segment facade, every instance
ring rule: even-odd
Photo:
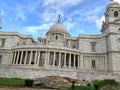
[[[16,32],[4,32],[0,31],[0,77],[9,77],[30,78],[35,78],[47,76],[51,75],[62,76],[80,79],[89,80],[98,79],[111,78],[120,81],[120,6],[118,2],[111,0],[107,6],[105,14],[105,21],[102,26],[101,32],[103,32],[99,35],[80,35],[77,37],[71,37],[67,30],[61,22],[60,17],[59,15],[59,17],[56,24],[55,24],[51,27],[50,28],[46,34],[46,37],[40,36],[36,42],[30,35],[22,35]]]

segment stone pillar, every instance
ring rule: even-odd
[[[18,50],[17,59],[16,64],[18,64],[19,55],[19,51]]]
[[[48,51],[48,55],[47,62],[47,66],[49,66],[50,55],[50,51]]]
[[[66,52],[64,55],[64,67],[66,67]]]
[[[33,55],[33,52],[31,51],[29,63],[30,66],[31,64],[32,59]]]
[[[53,37],[54,37],[54,41],[55,39],[55,33]]]
[[[55,66],[55,62],[56,56],[56,52],[54,52],[54,54],[53,58],[54,56],[53,61],[53,66]]]
[[[24,64],[26,64],[27,59],[28,51],[26,51],[25,58]]]
[[[81,54],[80,57],[80,68],[83,69],[83,62],[84,64],[83,58],[83,54]]]
[[[23,55],[23,51],[21,51],[20,63],[21,65],[22,63]]]
[[[109,55],[105,54],[104,63],[105,63],[104,66],[105,68],[103,69],[108,70],[109,65],[108,62],[108,56]]]
[[[79,59],[79,55],[77,55],[77,68],[79,68],[80,64]]]
[[[16,52],[14,52],[14,57],[13,64],[15,64],[16,56]]]
[[[39,66],[39,64],[41,54],[39,50],[37,61],[37,66]]]
[[[34,65],[38,64],[37,63],[37,57],[38,51],[36,50],[35,54]]]
[[[71,67],[71,52],[69,55],[69,67]]]
[[[44,66],[48,65],[47,64],[47,50],[45,53],[45,59]]]
[[[59,67],[61,67],[61,52],[59,52]]]
[[[68,47],[70,47],[70,40],[68,40]]]
[[[73,66],[75,69],[76,59],[76,55],[74,53],[74,66]]]

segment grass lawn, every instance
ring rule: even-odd
[[[69,90],[94,90],[94,87],[90,86],[76,86],[74,89],[70,88],[66,89]]]

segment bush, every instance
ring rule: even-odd
[[[105,84],[104,80],[95,80],[91,83],[93,83],[93,85],[98,85],[96,86],[101,87],[105,85]]]
[[[33,85],[34,80],[29,79],[25,79],[25,86],[30,87],[34,86]]]
[[[117,85],[119,83],[117,82],[113,79],[106,79],[104,80],[105,84],[113,85]]]
[[[95,88],[95,86],[99,86],[97,87],[100,88],[107,85],[113,86],[118,85],[120,84],[113,79],[106,79],[104,80],[95,80],[92,82]]]

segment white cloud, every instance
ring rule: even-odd
[[[120,0],[114,0],[116,1],[120,3]]]
[[[98,7],[91,8],[88,10],[87,10],[86,14],[87,16],[92,15],[96,15],[100,13],[101,10],[102,12],[103,8],[102,6],[98,6]],[[89,12],[88,13],[88,11],[89,11]]]
[[[58,14],[59,14],[64,17],[65,15],[63,14],[66,14],[65,11],[66,10],[71,7],[75,6],[82,2],[84,0],[44,0],[43,2],[43,6],[45,9],[43,13],[42,12],[42,17],[45,22],[48,22],[52,20],[53,21],[55,21]]]
[[[55,5],[57,7],[61,7],[62,8],[67,7],[71,7],[77,5],[83,1],[84,0],[45,0],[43,3],[44,6],[48,6]]]
[[[24,27],[25,30],[31,33],[36,33],[40,30],[47,30],[54,24],[52,23],[48,23],[44,24],[36,26],[28,26]]]
[[[24,21],[26,20],[26,15],[24,14],[26,14],[24,9],[26,8],[23,6],[18,6],[16,10],[17,10],[16,18],[15,21],[21,20]]]
[[[100,28],[101,30],[102,24],[102,22],[105,21],[105,16],[101,16],[103,17],[96,19],[96,21],[95,22],[99,30]]]
[[[79,33],[84,33],[84,30],[79,30]]]
[[[77,23],[71,22],[64,22],[64,24],[68,31],[72,28],[76,26]]]

